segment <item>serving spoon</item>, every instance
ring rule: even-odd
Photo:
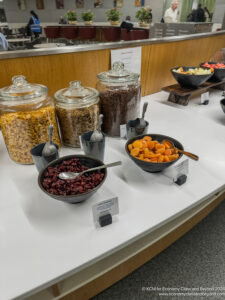
[[[116,162],[108,164],[106,164],[96,167],[88,169],[78,173],[74,172],[63,172],[59,173],[58,177],[63,180],[68,180],[75,179],[80,176],[87,172],[103,169],[105,168],[117,166],[122,164],[121,160]]]
[[[103,122],[103,115],[101,114],[100,113],[99,118],[98,129],[93,131],[93,132],[90,138],[90,141],[94,142],[98,142],[102,140],[103,139],[103,135],[101,131],[101,126]]]
[[[170,149],[176,149],[174,150],[185,155],[189,157],[194,160],[198,161],[199,159],[200,158],[196,155],[192,153],[184,151],[180,149],[179,149],[176,147],[175,146],[172,141],[164,139],[162,142],[163,145],[165,143],[169,145]]]
[[[49,125],[48,129],[49,137],[49,142],[46,143],[42,151],[42,156],[47,157],[49,157],[57,154],[58,151],[56,147],[53,143],[53,125]]]
[[[145,114],[148,106],[148,102],[145,102],[143,106],[142,115],[142,116],[139,120],[139,124],[135,127],[142,128],[146,127],[146,121],[144,119]]]

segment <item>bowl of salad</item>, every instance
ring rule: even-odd
[[[192,88],[196,88],[198,87],[205,82],[214,74],[214,69],[212,68],[200,67],[178,66],[180,67],[175,67],[171,69],[171,73],[172,73],[174,77],[180,85],[182,87],[187,88],[185,87]]]
[[[210,80],[217,81],[217,82],[225,80],[225,63],[219,62],[203,62],[205,63],[201,63],[200,66],[203,67],[210,69],[212,68],[214,69],[214,73]]]

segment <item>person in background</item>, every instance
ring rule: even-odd
[[[149,14],[149,21],[152,22],[153,15],[152,14],[152,8],[151,10],[150,6],[146,6],[146,10]]]
[[[192,9],[192,11],[187,17],[187,22],[194,22],[195,13],[195,9]]]
[[[94,4],[94,8],[102,7],[103,5],[102,0],[95,0]]]
[[[133,27],[133,25],[131,21],[131,17],[129,16],[127,16],[125,21],[122,22],[120,26],[120,28],[124,28],[128,30],[126,31],[129,32]]]
[[[195,12],[195,17],[194,21],[197,22],[204,22],[205,20],[205,16],[203,8],[202,10],[202,5],[200,4],[198,4],[198,7],[196,11]]]
[[[205,22],[210,22],[211,20],[211,14],[206,6],[205,8],[204,6],[204,10]]]
[[[36,13],[32,10],[33,11],[30,11],[31,16],[29,21],[27,25],[27,27],[28,35],[32,36],[32,32],[34,34],[35,38],[38,38],[40,33],[41,33],[41,30],[40,21]]]
[[[177,1],[173,1],[170,8],[168,8],[165,12],[164,17],[164,21],[167,23],[177,23],[178,21],[178,13],[179,15],[178,8],[178,3]]]
[[[0,28],[0,51],[7,51],[8,49],[8,43],[4,35],[2,33]]]
[[[61,15],[59,22],[59,24],[67,24],[67,23],[66,19],[62,16]]]

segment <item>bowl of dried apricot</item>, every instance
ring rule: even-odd
[[[170,149],[171,146],[167,144],[164,140],[168,140],[172,142],[176,148],[183,150],[184,149],[181,143],[173,138],[165,135],[155,134],[148,134],[144,135],[137,136],[127,141],[126,146],[125,144],[125,149],[130,158],[142,169],[147,172],[151,172],[152,173],[161,171],[170,166],[183,156],[179,153],[178,153],[176,149]]]

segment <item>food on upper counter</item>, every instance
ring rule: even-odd
[[[88,169],[88,167],[82,164],[79,158],[71,158],[73,159],[63,161],[55,166],[48,167],[45,173],[43,178],[42,185],[47,192],[54,195],[64,195],[62,196],[82,194],[90,191],[101,183],[105,175],[104,171],[100,170],[85,173],[75,179],[71,180],[62,180],[58,178],[59,173],[64,172],[74,172],[78,173]]]
[[[128,149],[130,153],[132,156],[144,161],[149,162],[158,163],[169,162],[175,160],[179,158],[179,155],[175,149],[170,149],[170,145],[165,142],[164,143],[160,143],[160,142],[156,140],[152,140],[151,136],[146,136],[142,139],[138,139],[134,141],[130,144],[128,145]]]
[[[60,90],[55,93],[56,105],[56,112],[59,123],[61,134],[62,141],[65,146],[80,147],[80,142],[79,138],[84,132],[91,131],[97,129],[99,116],[99,95],[98,91],[92,88],[82,87],[80,81],[74,81],[70,83],[70,87]]]
[[[217,69],[225,69],[225,64],[223,63],[212,63],[204,62],[206,63],[202,64],[203,67]]]
[[[214,70],[213,76],[209,79],[216,82],[219,82],[225,80],[225,63],[219,62],[205,62],[200,64],[200,66],[202,66],[206,68],[210,68]]]
[[[124,69],[124,64],[121,62],[115,62],[112,67],[112,70],[98,74],[99,81],[97,85],[97,88],[99,92],[101,113],[104,115],[103,125],[102,129],[105,134],[112,136],[120,136],[120,125],[125,125],[130,120],[134,120],[139,116],[141,93],[141,86],[139,80],[139,74],[133,73],[129,71]]]
[[[176,67],[171,69],[172,74],[177,81],[180,85],[181,87],[186,88],[197,88],[203,84],[208,80],[214,75],[214,70],[213,68],[207,69],[209,68],[197,67],[190,67],[183,66],[179,67]]]
[[[178,69],[173,69],[173,72],[180,73],[180,74],[193,75],[207,75],[213,73],[213,69],[209,69],[197,68],[189,68],[186,70],[185,71],[183,67],[179,67]]]
[[[48,127],[51,123],[54,127],[54,131],[53,142],[60,146],[60,139],[58,133],[58,129],[55,114],[54,104],[51,98],[47,96],[48,89],[44,86],[36,84],[28,84],[24,76],[15,76],[13,79],[13,85],[0,89],[0,124],[7,149],[12,160],[18,163],[25,164],[33,164],[33,160],[30,151],[35,145],[48,141]]]

